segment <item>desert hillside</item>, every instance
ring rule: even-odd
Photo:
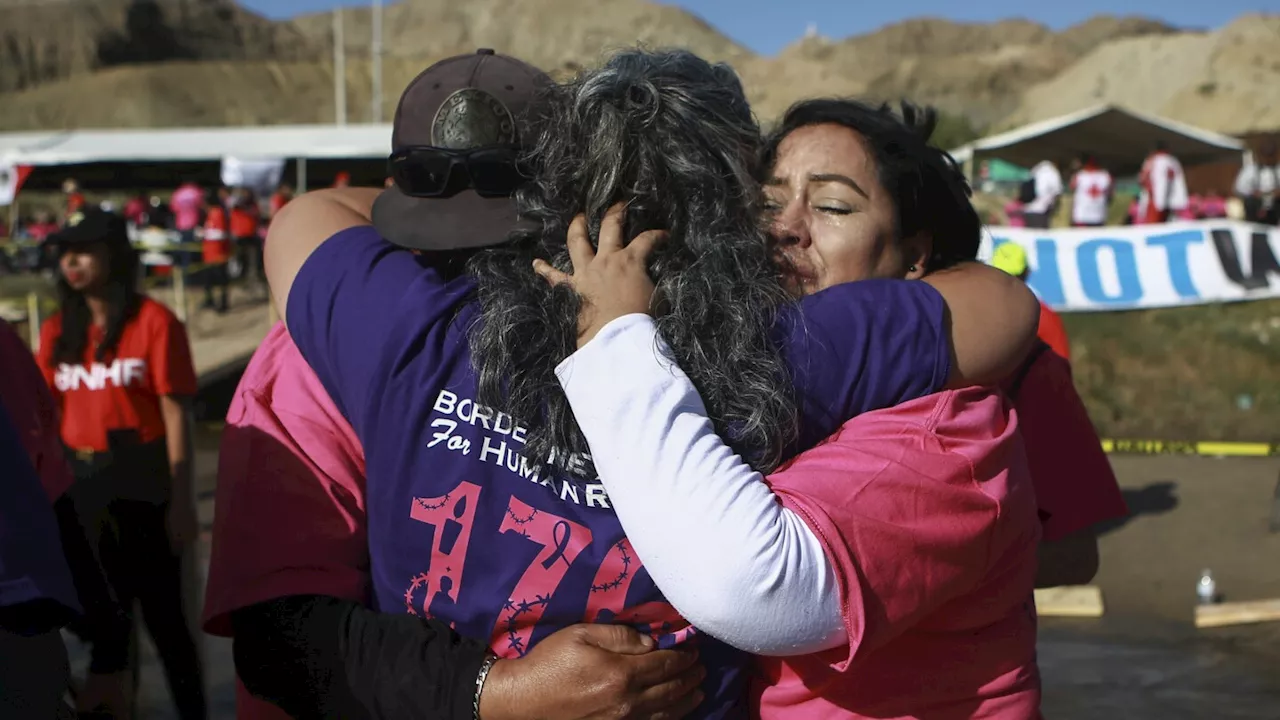
[[[244,10],[230,0],[0,0],[0,93],[32,87],[119,65],[183,60],[292,59],[320,57],[317,49],[308,46],[308,39],[290,24],[274,22]]]
[[[646,0],[403,0],[385,7],[383,118],[389,117],[398,92],[425,64],[476,47],[494,47],[560,74],[594,63],[609,50],[634,44],[687,47],[708,58],[730,62],[738,69],[760,116],[767,122],[797,98],[819,95],[854,95],[887,101],[903,97],[934,105],[978,131],[1072,111],[1100,102],[1117,102],[1228,133],[1280,129],[1280,15],[1245,17],[1214,32],[1186,32],[1143,18],[1099,16],[1059,32],[1023,19],[976,25],[922,17],[843,39],[808,37],[796,41],[774,57],[758,56],[683,9]],[[273,22],[241,8],[231,0],[0,0],[0,131],[84,127],[128,127],[325,122],[333,118],[332,16],[326,13]],[[356,7],[344,11],[349,121],[360,122],[371,117],[369,87],[370,10]]]
[[[1055,77],[1026,91],[1017,110],[1002,122],[1005,127],[1051,117],[1099,103],[1121,103],[1135,109],[1227,133],[1242,134],[1280,129],[1280,15],[1247,15],[1215,32],[1126,38],[1102,44]]]

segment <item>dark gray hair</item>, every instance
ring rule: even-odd
[[[565,244],[567,227],[575,214],[585,212],[594,245],[605,210],[615,202],[627,200],[626,237],[654,228],[670,230],[670,238],[652,257],[649,270],[656,283],[657,323],[676,360],[696,385],[719,433],[748,461],[765,471],[775,468],[795,434],[796,416],[788,373],[770,334],[778,309],[789,300],[770,255],[759,213],[760,191],[754,175],[761,135],[736,74],[727,65],[710,63],[687,51],[630,50],[617,53],[602,66],[548,91],[529,165],[535,180],[517,194],[521,223],[509,245],[480,251],[469,264],[483,310],[471,332],[470,344],[480,380],[480,400],[529,423],[527,457],[568,470],[568,455],[589,450],[553,371],[558,362],[576,350],[579,296],[567,287],[550,288],[530,267],[536,257],[566,271],[572,268]]]

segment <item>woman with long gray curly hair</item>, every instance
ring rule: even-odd
[[[504,687],[533,687],[537,660],[566,647],[570,625],[619,622],[652,636],[660,647],[680,646],[699,635],[641,568],[614,504],[582,455],[589,449],[556,381],[556,361],[579,345],[578,315],[595,312],[568,289],[545,289],[533,263],[568,269],[574,260],[626,227],[644,245],[665,231],[670,237],[641,271],[658,289],[645,297],[663,336],[711,406],[707,414],[739,454],[771,468],[795,446],[797,420],[818,411],[840,419],[919,396],[952,378],[944,301],[924,283],[842,285],[790,303],[760,224],[759,186],[752,180],[760,137],[733,71],[680,51],[628,50],[549,93],[530,160],[534,183],[518,197],[523,219],[505,248],[478,250],[460,275],[389,244],[370,217],[374,193],[332,189],[293,200],[273,225],[267,271],[293,341],[357,434],[365,450],[368,550],[374,608],[405,620],[389,632],[397,657],[416,659],[424,645],[419,618],[433,618],[499,656],[442,665],[476,678],[473,710],[482,714]],[[681,674],[651,689],[673,702],[673,717],[699,705],[693,717],[737,717],[746,707],[746,656],[705,635],[697,647],[705,677],[672,659]],[[444,73],[454,62],[482,70],[497,61],[482,53],[438,65],[441,83],[466,81],[429,95],[494,116],[504,85],[473,86],[483,72]],[[449,160],[441,177],[452,190],[474,192],[480,155],[495,149],[480,143],[466,148],[411,147],[404,151]],[[388,690],[440,687],[443,681],[397,665],[397,673],[375,673]],[[800,374],[825,381],[816,405],[788,386]],[[593,686],[589,676],[614,661],[602,656],[560,690]],[[660,426],[668,420],[643,401],[630,408],[636,418]],[[773,583],[779,593],[808,589],[808,575]],[[562,706],[542,712],[525,698],[516,716],[568,713]],[[688,577],[683,582],[696,593],[715,579]],[[758,541],[770,541],[772,529],[761,526]],[[783,618],[778,626],[803,631]]]
[[[770,335],[779,306],[788,301],[758,218],[761,197],[753,165],[761,136],[735,72],[726,65],[711,64],[685,50],[659,52],[629,51],[615,54],[604,66],[550,90],[532,156],[534,180],[516,196],[523,221],[509,245],[481,252],[469,263],[483,311],[471,334],[472,355],[480,374],[481,402],[533,421],[526,446],[531,457],[550,457],[563,467],[588,448],[554,373],[556,362],[576,348],[579,296],[565,288],[550,287],[530,270],[535,258],[567,270],[571,261],[564,241],[570,220],[579,212],[585,212],[593,238],[609,205],[626,200],[626,228],[632,233],[658,228],[669,231],[671,240],[653,255],[649,271],[658,280],[655,301],[666,310],[658,318],[660,331],[712,410],[712,419],[738,452],[761,468],[774,468],[795,432],[795,411],[782,358]]]

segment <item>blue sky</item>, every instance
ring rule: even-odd
[[[939,16],[962,21],[989,21],[1014,17],[1027,17],[1059,29],[1101,13],[1150,16],[1180,27],[1205,28],[1219,27],[1244,12],[1280,11],[1280,0],[1105,0],[1079,0],[1038,4],[1024,0],[993,0],[961,2],[954,0],[906,0],[867,2],[863,0],[689,0],[666,3],[681,6],[701,16],[728,36],[760,53],[773,54],[803,34],[812,22],[821,34],[835,38],[870,31],[891,22],[919,16]],[[276,18],[331,8],[337,5],[369,5],[356,0],[242,0],[242,5]]]

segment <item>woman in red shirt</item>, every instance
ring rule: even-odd
[[[181,578],[182,548],[195,539],[197,530],[192,490],[189,398],[196,392],[196,380],[185,328],[168,309],[139,292],[136,282],[139,258],[129,243],[123,218],[105,211],[91,209],[71,216],[66,229],[49,239],[59,252],[61,309],[42,326],[38,363],[61,409],[60,433],[76,478],[70,494],[115,593],[129,616],[137,600],[162,661],[181,717],[188,720],[207,717],[200,660],[184,609]]]
[[[228,214],[216,193],[210,191],[205,202],[206,215],[202,233],[202,262],[208,266],[204,270],[205,279],[204,284],[205,296],[203,309],[214,309],[220,314],[228,311],[229,301],[229,274],[228,265],[231,255],[231,244]],[[214,287],[220,289],[220,301],[215,306]]]
[[[260,287],[266,284],[262,266],[262,240],[259,234],[260,213],[256,199],[252,192],[246,188],[238,188],[233,191],[229,204],[229,229],[236,253],[241,263],[243,277],[250,278]]]

